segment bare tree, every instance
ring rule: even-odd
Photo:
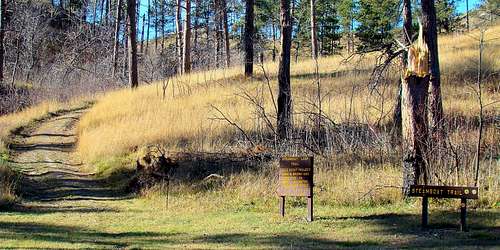
[[[113,79],[116,75],[116,73],[118,65],[117,59],[118,60],[119,40],[119,36],[121,20],[121,10],[122,0],[117,0],[116,9],[116,17],[115,24],[114,37],[113,56],[113,68],[112,73]]]
[[[244,44],[245,50],[245,76],[249,77],[253,75],[253,62],[254,52],[253,48],[254,26],[254,0],[246,0],[245,24]]]
[[[128,20],[128,73],[129,85],[133,88],[138,88],[138,81],[137,58],[137,38],[136,33],[137,35],[136,24],[136,0],[128,0],[127,8]]]
[[[435,1],[433,0],[422,0],[421,2],[424,36],[429,49],[430,70],[429,99],[429,106],[430,110],[429,115],[430,128],[433,139],[440,139],[443,135],[444,131],[443,126],[443,111],[440,81],[440,72],[438,48],[437,27]]]
[[[317,41],[317,36],[316,17],[315,8],[316,0],[311,0],[310,3],[310,8],[311,14],[310,12],[311,18],[311,40],[312,56],[314,60],[316,60],[318,56]]]
[[[291,49],[292,23],[290,9],[290,0],[280,0],[281,39],[281,50],[278,77],[279,86],[278,105],[278,112],[277,129],[280,139],[285,139],[289,136],[291,127],[292,103],[290,76],[290,63]]]
[[[190,73],[191,71],[191,17],[191,0],[185,0],[185,10],[186,12],[185,17],[185,21],[183,39],[184,46],[183,51],[183,57],[182,63],[183,61],[183,73]]]

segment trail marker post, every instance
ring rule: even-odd
[[[425,228],[428,226],[428,197],[439,198],[454,198],[461,199],[460,212],[460,231],[468,231],[466,222],[467,212],[467,199],[479,199],[478,191],[478,187],[465,187],[443,186],[412,185],[410,188],[410,192],[409,196],[414,197],[422,197],[422,227]]]
[[[313,157],[283,157],[279,163],[279,186],[277,192],[280,197],[279,199],[280,215],[285,216],[285,196],[307,197],[307,205],[308,211],[307,220],[312,223],[313,219],[313,185],[314,187],[313,178]]]

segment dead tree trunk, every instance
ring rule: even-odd
[[[226,0],[221,0],[221,5],[222,17],[224,32],[225,49],[226,61],[226,67],[230,67],[231,62],[230,47],[230,41],[228,24],[227,5]]]
[[[116,9],[116,13],[115,28],[114,37],[113,56],[113,68],[112,73],[113,79],[116,75],[118,64],[118,60],[119,40],[119,36],[121,20],[121,10],[122,0],[117,0]]]
[[[244,44],[245,50],[245,76],[249,77],[253,75],[253,71],[254,51],[253,47],[254,27],[254,0],[246,0],[245,24]]]
[[[292,24],[290,10],[290,0],[280,0],[280,9],[281,31],[281,50],[278,76],[279,90],[278,101],[278,114],[277,129],[279,138],[283,140],[289,137],[292,126],[291,122],[292,108],[292,102],[290,78],[290,67]]]
[[[310,8],[311,14],[310,12],[311,18],[311,42],[312,54],[312,58],[315,60],[317,60],[318,55],[317,42],[317,36],[316,17],[315,8],[316,0],[311,0],[310,3]]]
[[[411,4],[411,0],[403,0],[403,27],[402,34],[405,47],[411,45],[412,29],[412,17]],[[401,130],[401,101],[402,91],[401,82],[400,82],[395,104],[393,116],[393,124],[394,122],[393,129],[394,127],[393,134],[394,138],[399,138]],[[406,69],[408,63],[407,60],[408,56],[406,52],[403,52],[401,58],[401,64],[403,69]]]
[[[183,73],[190,73],[191,71],[191,17],[191,0],[186,0],[185,3],[185,12],[186,10],[185,18],[185,22],[183,38],[184,47],[183,50]]]
[[[5,22],[6,16],[5,18],[7,4],[6,0],[0,0],[0,88],[3,86],[4,82],[4,47],[5,27]]]
[[[428,179],[425,158],[427,150],[428,134],[428,110],[427,106],[429,79],[429,73],[428,50],[427,45],[424,41],[421,27],[418,42],[409,48],[408,65],[404,71],[402,79],[402,126],[403,148],[403,192],[406,197],[408,195],[410,185],[419,184],[427,184]]]
[[[128,20],[128,71],[129,85],[133,88],[138,88],[138,81],[137,58],[137,38],[136,33],[137,35],[136,24],[136,0],[128,0],[127,8]]]
[[[429,106],[430,110],[429,115],[429,125],[433,141],[438,141],[442,138],[444,133],[443,122],[443,111],[440,81],[440,71],[438,49],[436,14],[435,4],[434,0],[421,0],[422,18],[425,41],[428,45],[429,49],[430,71],[429,98]]]

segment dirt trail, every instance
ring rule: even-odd
[[[62,200],[102,200],[113,199],[117,196],[115,191],[105,186],[104,182],[95,178],[93,173],[86,171],[84,166],[74,153],[77,140],[76,125],[81,116],[85,113],[86,109],[79,109],[71,111],[59,112],[46,119],[38,121],[14,134],[10,148],[12,165],[25,176],[21,187],[23,198],[28,201],[38,201],[48,202]]]

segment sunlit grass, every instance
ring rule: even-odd
[[[224,122],[211,119],[219,115],[212,106],[216,107],[244,129],[251,132],[259,129],[262,125],[257,123],[255,106],[237,95],[247,93],[261,101],[272,122],[275,123],[275,110],[261,67],[257,65],[255,69],[258,78],[246,79],[241,75],[242,69],[237,67],[226,70],[199,72],[186,76],[171,78],[163,99],[162,82],[142,86],[136,91],[125,89],[109,93],[100,99],[97,105],[83,117],[79,127],[80,140],[78,146],[78,151],[86,161],[93,162],[104,157],[127,154],[135,148],[150,144],[161,143],[174,149],[213,150],[227,143],[234,133],[234,128],[230,127]],[[391,121],[397,87],[398,73],[394,72],[386,83],[374,91],[368,87],[370,69],[375,63],[375,55],[369,55],[362,58],[355,58],[346,63],[341,56],[324,57],[319,60],[319,72],[321,76],[321,89],[323,96],[322,111],[334,121],[341,123],[346,121],[373,124],[383,124]],[[477,36],[476,31],[468,35],[452,35],[440,37],[440,55],[443,79],[443,101],[446,114],[471,118],[477,115],[479,107],[474,90],[474,82],[469,78],[456,81],[457,72],[466,72],[468,77],[476,68],[474,64],[478,53],[475,40],[469,36]],[[292,64],[292,89],[296,123],[299,124],[307,118],[299,112],[313,111],[316,104],[315,63],[309,59]],[[500,70],[497,54],[500,40],[489,43],[485,55],[490,69],[496,72]],[[270,83],[274,98],[277,99],[277,63],[267,63],[263,67],[271,79]],[[483,103],[492,103],[499,100],[499,94],[491,91],[483,91]],[[499,103],[487,107],[486,113],[498,112]],[[500,28],[499,25],[486,33],[486,37],[494,36]],[[362,73],[340,73],[336,77],[335,72],[354,71]]]

